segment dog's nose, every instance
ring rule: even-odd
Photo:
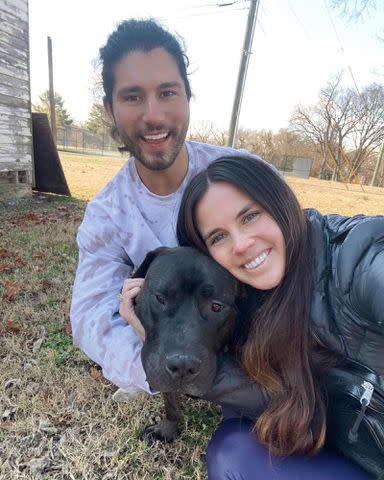
[[[201,360],[191,355],[174,354],[166,357],[165,367],[170,376],[175,380],[180,379],[188,380],[192,378],[198,374],[200,370]]]

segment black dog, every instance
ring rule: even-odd
[[[216,375],[217,362],[217,354],[225,348],[234,330],[237,315],[236,302],[238,283],[232,275],[206,255],[194,249],[186,247],[176,248],[160,248],[148,254],[144,261],[135,273],[133,277],[145,277],[144,285],[136,300],[135,310],[145,329],[146,337],[141,356],[148,383],[152,390],[163,392],[165,402],[166,418],[157,424],[146,428],[146,436],[148,440],[155,438],[170,442],[176,437],[178,424],[181,416],[178,393],[199,397],[203,395],[209,390]]]

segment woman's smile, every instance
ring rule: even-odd
[[[248,263],[247,263],[243,266],[248,270],[254,269],[257,268],[264,263],[271,251],[271,249],[268,249],[264,251],[259,255]]]

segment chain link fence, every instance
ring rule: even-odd
[[[112,139],[108,131],[101,133],[93,133],[85,129],[77,127],[72,127],[68,128],[57,128],[57,149],[63,151],[99,155],[113,156],[120,157],[121,155],[117,148],[118,144]],[[307,157],[296,157],[283,155],[285,156],[274,158],[270,160],[284,175],[288,175],[306,178],[310,176],[312,165],[312,159]]]
[[[86,129],[75,127],[68,128],[57,128],[57,149],[63,151],[89,154],[100,155],[115,156],[120,157],[121,155],[117,148],[118,144],[112,139],[108,131],[101,133],[93,133]]]

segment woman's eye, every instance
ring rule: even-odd
[[[216,313],[221,312],[224,308],[225,307],[221,304],[217,302],[212,302],[211,306],[211,310]]]
[[[246,223],[254,219],[258,214],[258,212],[252,212],[244,216],[244,222]]]
[[[164,305],[165,303],[165,296],[161,294],[156,294],[155,296],[157,301],[161,304]]]
[[[225,238],[224,234],[220,233],[222,234],[218,234],[211,238],[211,240],[210,244],[213,245],[219,242]]]

